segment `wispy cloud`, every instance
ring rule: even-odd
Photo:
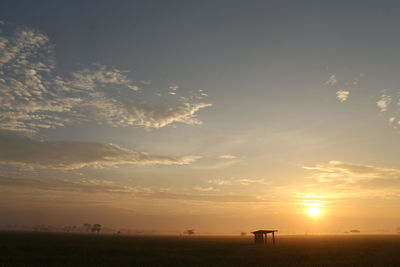
[[[400,92],[394,92],[390,90],[384,89],[386,90],[381,90],[380,95],[376,100],[375,104],[381,113],[386,113],[388,117],[385,117],[392,128],[396,129],[400,128]],[[343,83],[345,87],[350,89],[346,90],[342,89],[336,91],[336,97],[341,103],[348,101],[352,89],[358,86],[360,82],[367,76],[363,73],[361,73],[356,76],[350,81],[346,81]],[[339,83],[335,75],[331,75],[325,84],[331,87],[336,86],[336,88]]]
[[[382,168],[374,166],[342,162],[343,161],[330,161],[326,163],[317,164],[313,166],[306,166],[302,168],[312,170],[316,170],[320,171],[324,173],[328,173],[328,175],[336,175],[349,176],[353,178],[355,177],[364,178],[371,178],[380,177],[385,175],[389,175],[400,174],[400,169],[388,168]]]
[[[274,200],[250,195],[246,195],[228,194],[225,195],[221,194],[184,194],[180,193],[162,192],[156,192],[152,193],[144,193],[139,195],[142,197],[154,199],[160,199],[181,200],[190,201],[213,202],[224,202],[241,203],[246,202],[244,203],[270,202],[274,202]]]
[[[393,92],[390,94],[386,91],[388,90],[383,90],[382,93],[379,98],[376,102],[376,105],[381,113],[386,113],[387,115],[387,120],[390,126],[394,128],[394,129],[398,129],[400,126],[400,92]]]
[[[332,75],[327,79],[328,80],[324,83],[329,86],[333,86],[337,84],[338,80],[337,81],[336,75]]]
[[[249,195],[227,194],[221,194],[211,193],[211,191],[219,191],[208,188],[197,188],[204,193],[188,194],[177,192],[171,192],[163,190],[157,190],[150,188],[126,185],[121,185],[117,183],[110,181],[95,179],[83,179],[77,180],[67,179],[45,178],[15,177],[0,175],[0,187],[15,188],[28,188],[32,191],[37,190],[54,191],[73,192],[111,194],[117,194],[130,195],[136,198],[153,199],[164,199],[181,201],[215,202],[250,203],[273,202],[272,198],[268,198]]]
[[[6,31],[0,29],[0,130],[24,132],[35,132],[40,129],[60,127],[75,123],[88,122],[95,122],[112,126],[136,126],[158,128],[177,122],[188,124],[198,124],[202,122],[196,118],[196,113],[201,109],[212,106],[208,103],[199,103],[192,100],[196,97],[180,97],[176,95],[172,101],[161,98],[156,101],[140,98],[136,91],[142,90],[128,77],[129,71],[112,68],[98,64],[71,73],[66,77],[57,75],[54,53],[54,47],[46,35],[38,31],[26,28],[16,28],[6,24],[0,26],[0,28],[8,27]],[[170,89],[175,92],[178,87],[170,84]],[[150,84],[147,80],[141,84]]]
[[[238,157],[233,155],[227,154],[223,155],[220,155],[219,158],[224,159],[237,159]]]
[[[313,166],[306,166],[303,168],[314,171],[312,175],[308,177],[312,182],[307,184],[307,189],[312,191],[315,189],[320,195],[331,196],[335,198],[347,198],[351,197],[374,198],[396,198],[400,199],[400,169],[394,168],[386,168],[368,165],[349,163],[338,161],[330,161],[326,163],[317,164]]]
[[[213,187],[209,186],[210,187],[195,186],[193,189],[197,191],[205,192],[214,191],[219,191]]]
[[[178,85],[174,83],[170,83],[169,85],[169,89],[173,91],[177,91],[179,88],[179,86]]]
[[[232,178],[230,179],[211,179],[207,181],[208,183],[218,185],[235,185],[233,184],[241,185],[245,185],[245,186],[257,184],[260,185],[270,184],[264,179],[259,179],[239,178]]]
[[[221,185],[231,185],[232,183],[233,182],[229,180],[215,179],[212,179],[208,180],[208,183],[212,184]]]
[[[184,101],[175,106],[163,105],[156,105],[148,103],[144,103],[128,102],[125,103],[125,109],[129,112],[124,116],[124,120],[127,125],[138,125],[148,127],[156,128],[160,128],[172,123],[177,122],[194,125],[197,124],[201,124],[202,122],[196,118],[196,113],[201,109],[212,106],[211,104],[201,103],[191,103],[187,101]]]
[[[151,85],[152,83],[152,81],[150,80],[142,80],[139,82],[145,85]]]
[[[342,90],[338,90],[336,93],[337,97],[340,102],[344,102],[348,99],[350,92],[348,91]]]
[[[32,189],[54,191],[67,191],[72,192],[95,193],[127,193],[132,194],[145,191],[144,189],[139,187],[119,185],[109,181],[94,179],[88,179],[74,180],[68,179],[46,178],[13,177],[0,175],[0,186],[7,187],[24,187]]]
[[[238,179],[236,180],[239,184],[244,185],[253,185],[251,184],[265,185],[269,183],[264,180],[266,179]]]
[[[194,166],[194,168],[201,169],[223,169],[231,167],[237,165],[241,165],[246,164],[237,159],[232,159],[230,160],[223,160],[216,162],[212,162],[206,161],[201,164]]]
[[[381,112],[383,112],[387,111],[389,104],[390,106],[391,100],[391,96],[384,94],[382,94],[380,98],[376,103],[377,107],[379,108]]]
[[[150,164],[173,165],[182,165],[192,163],[200,158],[199,156],[174,157],[168,156],[151,155],[143,152],[134,151],[112,144],[91,143],[79,142],[50,142],[34,140],[23,136],[0,135],[0,162],[28,167],[63,169],[76,169],[88,166],[100,167],[124,164],[131,164],[146,165]]]

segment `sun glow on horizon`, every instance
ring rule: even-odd
[[[321,209],[318,207],[310,207],[309,209],[308,207],[308,211],[307,209],[308,214],[314,217],[316,217],[320,215],[321,213]]]

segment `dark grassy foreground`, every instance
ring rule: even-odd
[[[121,236],[62,234],[0,232],[0,266],[147,266],[400,266],[400,236],[281,236],[277,235],[277,245],[271,246],[253,245],[251,237],[242,238],[238,237],[165,237]]]

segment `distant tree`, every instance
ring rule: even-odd
[[[95,233],[97,232],[98,234],[101,230],[101,225],[99,224],[94,224],[91,229],[92,232]]]
[[[248,234],[245,232],[241,232],[240,235],[242,236],[246,236]]]
[[[184,234],[191,235],[195,234],[195,233],[194,229],[189,229],[185,231]]]
[[[351,230],[350,229],[350,233],[359,233],[362,231],[355,229]]]
[[[83,226],[86,232],[88,232],[92,230],[92,225],[87,223],[83,224]]]

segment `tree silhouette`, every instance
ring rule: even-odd
[[[91,231],[92,227],[92,225],[87,223],[86,223],[84,224],[83,225],[83,226],[86,231],[87,232]]]
[[[94,234],[95,232],[99,233],[101,230],[101,225],[99,224],[94,224],[91,229],[91,230]]]
[[[195,233],[194,229],[189,229],[185,231],[184,234],[191,235],[195,234]]]

